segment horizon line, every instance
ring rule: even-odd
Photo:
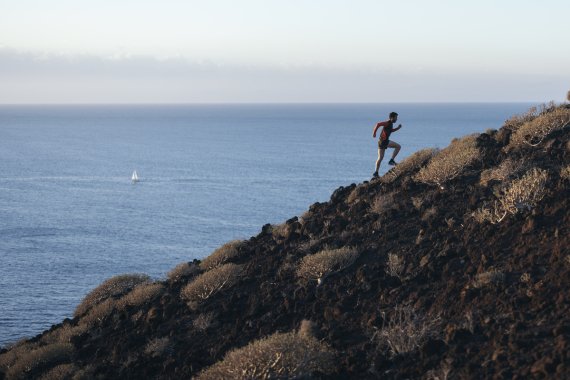
[[[351,105],[399,104],[518,104],[533,103],[540,104],[556,100],[543,101],[535,100],[528,100],[516,101],[511,101],[404,101],[382,102],[374,102],[370,101],[364,102],[321,102],[317,101],[313,102],[118,102],[114,103],[98,102],[59,102],[47,103],[43,102],[17,103],[0,103],[0,106],[143,106],[162,105],[166,106],[193,105],[347,105]]]

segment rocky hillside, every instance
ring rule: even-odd
[[[153,281],[142,275],[127,275],[110,279],[86,297],[71,320],[66,320],[42,334],[0,352],[0,378],[90,379],[275,378],[300,377],[357,379],[570,378],[570,107],[549,105],[509,119],[502,128],[456,140],[443,150],[420,150],[378,180],[336,189],[327,203],[314,203],[306,213],[277,226],[265,225],[255,238],[227,243],[202,262],[182,263],[163,281]]]

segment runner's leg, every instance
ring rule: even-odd
[[[400,144],[397,143],[393,141],[391,141],[388,143],[388,147],[393,148],[394,148],[394,151],[392,155],[392,160],[395,159],[395,158],[399,152],[401,148]]]
[[[376,167],[375,172],[378,172],[379,170],[380,165],[382,160],[384,156],[385,149],[380,149],[379,147],[378,152],[378,158],[376,162]]]

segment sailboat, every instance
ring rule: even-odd
[[[132,176],[131,179],[134,184],[135,183],[139,181],[139,178],[137,173],[135,169],[133,173],[132,172]]]

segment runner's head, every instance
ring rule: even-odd
[[[389,118],[392,122],[396,122],[398,117],[398,114],[396,112],[392,112],[389,114]]]

